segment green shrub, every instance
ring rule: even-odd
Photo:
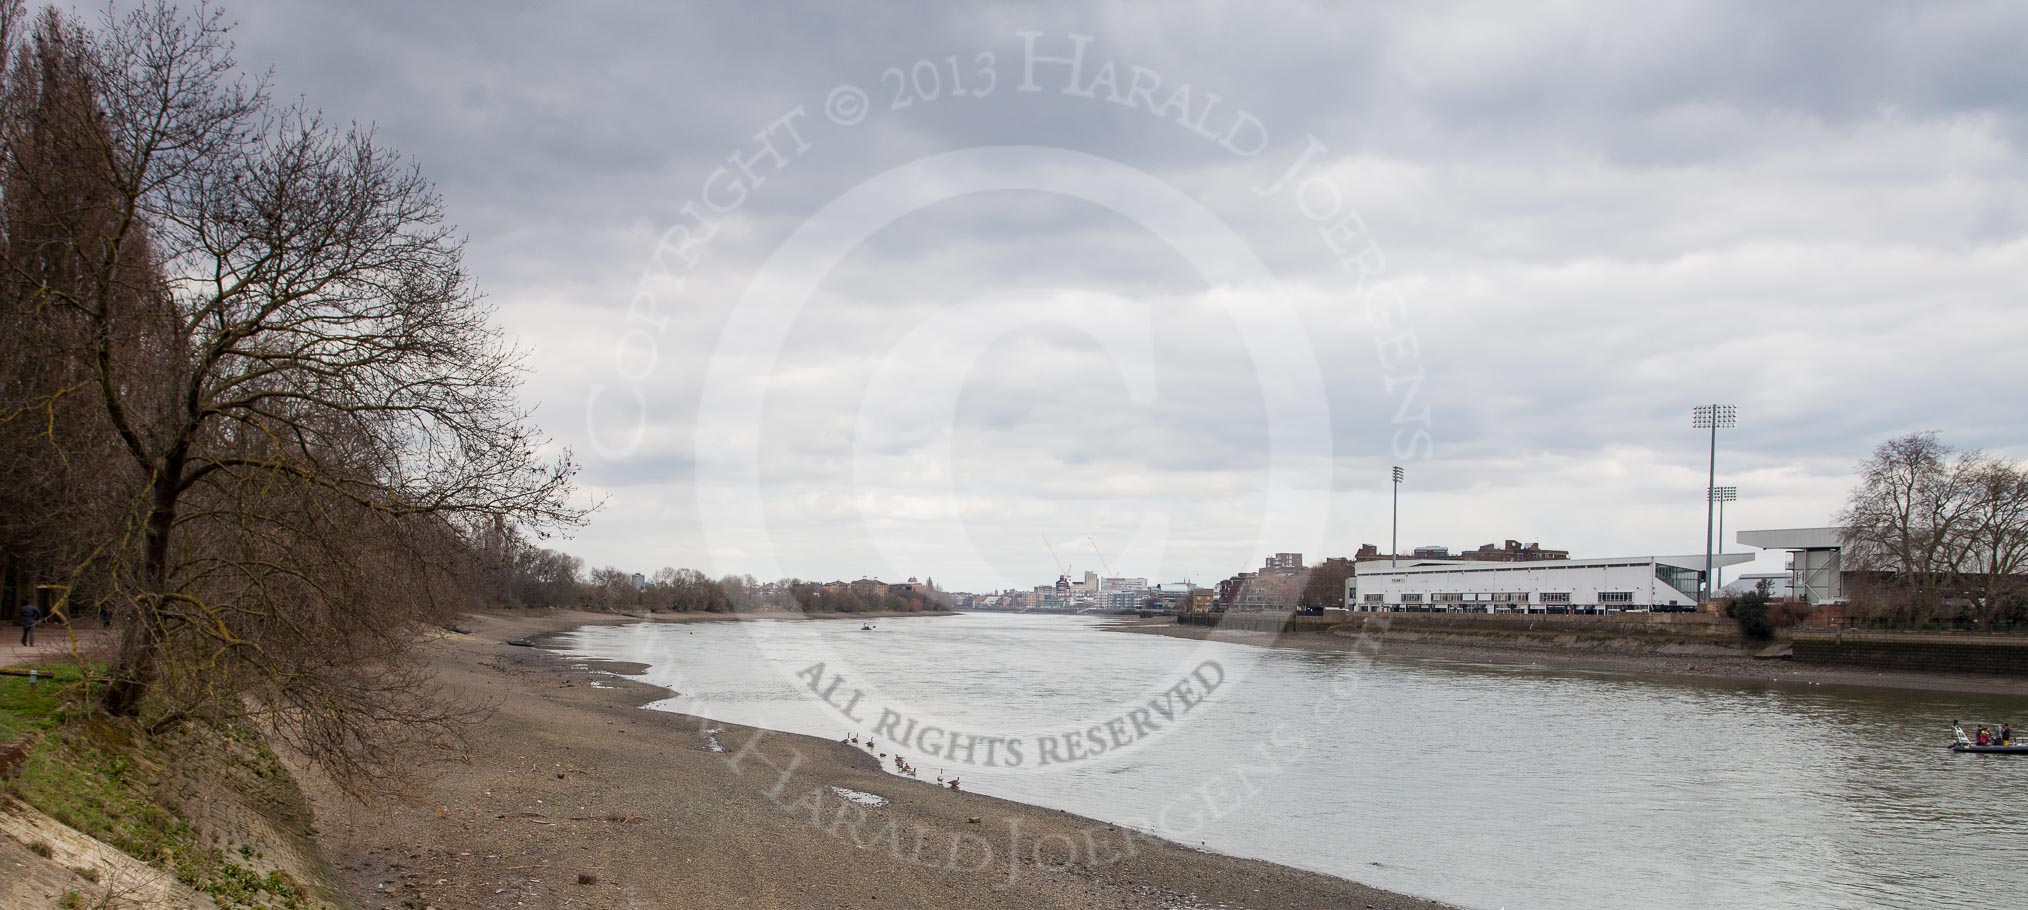
[[[1743,637],[1757,641],[1769,641],[1775,636],[1775,623],[1770,614],[1769,597],[1761,591],[1756,590],[1731,599],[1727,603],[1724,614],[1735,620]]]

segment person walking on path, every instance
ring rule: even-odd
[[[22,647],[34,647],[34,628],[41,615],[40,610],[31,602],[24,602],[18,613],[18,620],[22,628]]]

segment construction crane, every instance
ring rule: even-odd
[[[1064,564],[1054,551],[1053,547],[1050,543],[1045,535],[1041,535],[1045,545],[1059,569],[1060,575],[1067,578],[1068,574],[1068,570]]]
[[[1089,535],[1087,538],[1099,560],[1107,576],[1111,576],[1112,572],[1108,563],[1105,561],[1102,553],[1092,538]]]
[[[1103,594],[1103,581],[1104,577],[1109,577],[1113,575],[1109,565],[1092,537],[1088,536],[1087,539],[1091,545],[1100,562],[1105,574],[1099,581],[1099,593]]]

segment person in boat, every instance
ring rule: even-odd
[[[2003,746],[2012,745],[2011,741],[2012,733],[2010,723],[2003,723],[1999,731],[1997,743]]]
[[[1992,744],[1991,734],[1987,726],[1981,725],[1977,729],[1975,743],[1979,746],[1987,746]]]

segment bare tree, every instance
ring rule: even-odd
[[[1975,451],[1960,452],[1940,442],[1934,433],[1919,433],[1888,440],[1861,467],[1860,480],[1837,519],[1845,527],[1847,569],[1880,574],[1883,580],[1867,592],[1885,599],[1886,618],[1906,624],[1967,615],[1990,622],[2028,564],[2028,477],[2019,465]]]
[[[535,526],[576,523],[584,514],[568,501],[574,468],[567,454],[551,458],[516,397],[522,369],[463,270],[461,247],[428,180],[362,129],[333,127],[310,110],[274,105],[260,82],[238,77],[221,19],[205,6],[190,17],[156,0],[87,31],[49,13],[17,56],[45,83],[78,86],[77,96],[33,117],[9,116],[2,149],[9,198],[39,202],[36,256],[8,256],[15,285],[77,342],[64,352],[83,383],[62,391],[87,399],[124,465],[107,477],[125,524],[93,557],[132,612],[101,705],[121,717],[156,710],[156,724],[251,703],[273,729],[300,740],[347,772],[373,747],[367,724],[436,728],[448,717],[398,665],[417,624],[463,606],[472,543],[507,522]]]
[[[2010,619],[2003,611],[2022,593],[2022,572],[2028,569],[2028,473],[2017,463],[1989,457],[1977,460],[1970,468],[1967,480],[1972,502],[1964,531],[1965,570],[1978,578],[1980,620],[1989,623]]]

